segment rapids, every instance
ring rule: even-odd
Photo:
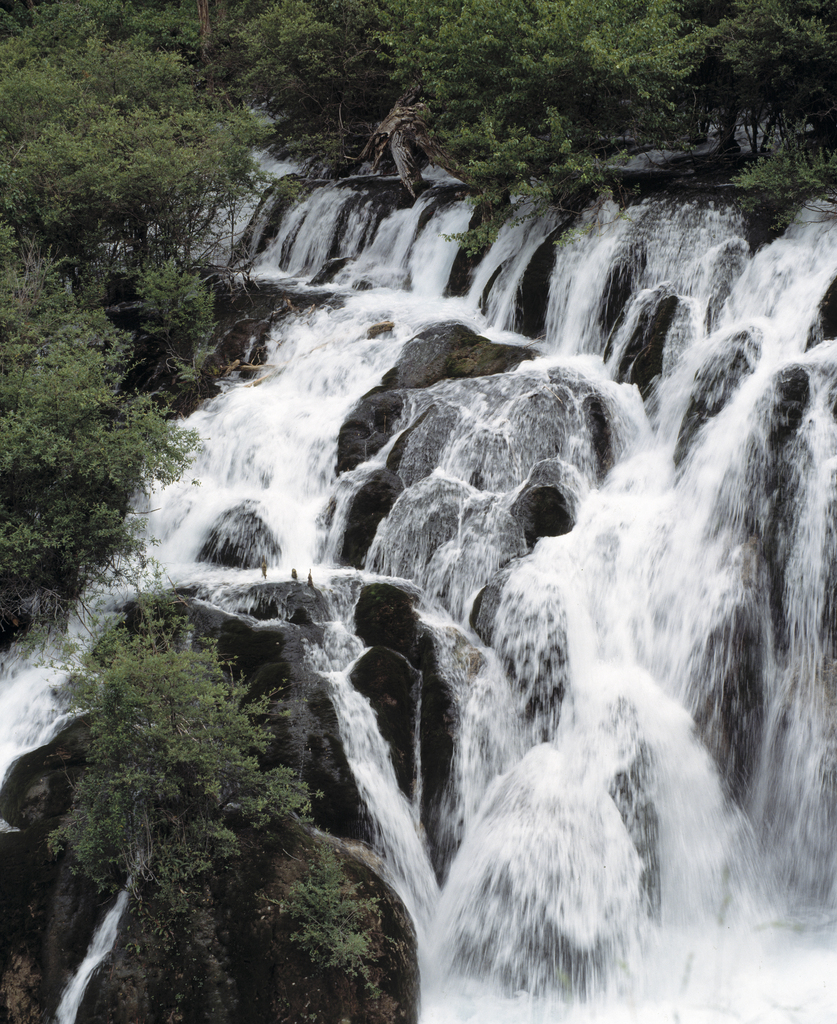
[[[293,290],[299,311],[274,326],[267,345],[272,374],[255,388],[235,378],[188,422],[205,440],[189,478],[152,496],[147,521],[168,576],[226,610],[246,615],[261,572],[199,561],[210,533],[258,521],[257,534],[233,537],[242,549],[262,543],[271,581],[310,573],[331,608],[323,646],[309,651],[310,666],[328,678],[346,752],[369,817],[368,837],[417,924],[423,983],[421,1024],[515,1024],[533,1021],[700,1024],[730,1019],[763,1024],[831,1024],[837,1016],[837,609],[837,343],[820,335],[817,306],[837,272],[837,228],[813,214],[752,254],[745,221],[724,191],[642,200],[621,215],[606,205],[580,218],[570,241],[554,247],[559,220],[529,218],[503,230],[459,297],[445,294],[457,247],[445,238],[466,228],[471,212],[449,180],[440,179],[410,210],[387,207],[363,178],[320,185],[286,215],[258,258],[257,279]],[[359,584],[385,577],[417,594],[423,626],[433,638],[456,709],[453,763],[441,805],[434,810],[436,861],[426,841],[416,709],[416,783],[411,801],[400,790],[373,711],[348,678],[364,648],[352,625]],[[335,467],[338,432],[362,396],[377,386],[417,331],[450,320],[535,355],[510,372],[408,390],[394,434],[369,460],[338,476]],[[0,691],[4,764],[55,730],[51,682],[26,665],[7,663]],[[413,426],[398,471],[406,486],[378,530],[361,571],[340,566],[340,551],[353,496],[386,462],[401,431]],[[524,537],[515,511],[528,486],[546,480],[560,489],[573,527],[559,536]],[[535,256],[548,260],[538,338],[522,335]],[[637,340],[663,324],[665,344],[653,380],[641,379]],[[311,280],[330,265],[334,275],[326,293]],[[394,329],[369,339],[368,327],[387,319]]]

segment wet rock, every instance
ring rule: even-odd
[[[408,798],[412,796],[414,778],[413,731],[414,709],[412,695],[414,673],[405,657],[388,648],[377,646],[365,653],[355,666],[350,677],[354,688],[368,698],[377,716],[379,731],[389,745],[392,763],[399,786]]]
[[[490,247],[486,246],[476,253],[470,254],[463,248],[458,248],[452,266],[445,293],[450,296],[465,296],[468,292],[475,269]],[[481,224],[483,219],[483,212],[481,208],[476,207],[469,221],[468,230],[473,230]]]
[[[610,788],[610,792],[643,865],[640,882],[647,911],[655,919],[659,919],[661,904],[661,886],[659,836],[659,817],[651,796],[653,789],[651,754],[645,743],[639,741],[636,755],[626,769],[617,773]]]
[[[694,715],[697,727],[717,763],[731,796],[742,804],[746,800],[760,756],[765,714],[764,674],[767,639],[763,634],[761,617],[755,595],[762,587],[754,587],[749,601],[732,609],[724,621],[713,629],[707,640],[699,667],[699,684],[694,691],[705,695]]]
[[[721,313],[736,280],[742,274],[748,263],[750,254],[750,246],[744,238],[733,238],[725,242],[716,256],[706,290],[710,297],[707,306],[705,321],[706,334],[710,334],[717,328]]]
[[[495,617],[501,601],[503,588],[510,575],[510,569],[506,568],[496,573],[476,598],[472,612],[472,627],[483,642],[488,646],[492,646],[494,638],[495,624]]]
[[[549,295],[549,284],[556,257],[556,242],[569,224],[565,224],[553,230],[535,251],[524,272],[517,290],[516,302],[518,313],[516,319],[516,327],[519,332],[531,338],[539,338],[545,330]]]
[[[612,264],[602,291],[602,300],[598,316],[603,335],[607,339],[612,338],[624,315],[625,308],[634,290],[634,283],[641,275],[645,267],[646,257],[645,250],[640,248],[624,255],[621,259]],[[609,358],[610,353],[606,349],[605,360]]]
[[[373,583],[362,588],[355,610],[355,630],[366,646],[381,646],[388,647],[415,663],[418,650],[418,619],[413,607],[415,598],[399,588],[387,583]]]
[[[784,445],[799,428],[810,399],[810,381],[807,370],[800,366],[790,366],[782,370],[777,376],[774,383],[774,394],[769,437],[769,446],[775,448]]]
[[[397,437],[387,460],[387,468],[398,474],[405,486],[409,487],[430,475],[439,464],[442,452],[459,417],[459,412],[449,405],[434,403]]]
[[[617,380],[637,384],[644,400],[649,398],[653,386],[662,373],[665,344],[680,300],[664,286],[660,286],[648,299],[638,317],[630,338],[622,352],[617,373]]]
[[[614,464],[614,457],[612,433],[610,427],[610,419],[605,402],[598,394],[591,394],[584,399],[583,409],[596,461],[597,477],[599,481],[603,480]]]
[[[282,582],[259,583],[248,587],[241,592],[240,599],[234,610],[247,614],[259,620],[282,619],[296,625],[304,625],[328,622],[332,617],[328,602],[321,591],[298,580],[290,580]]]
[[[85,764],[90,735],[89,725],[79,719],[65,728],[50,742],[18,758],[8,771],[0,793],[0,816],[14,827],[24,829],[47,818],[53,818],[66,812],[71,806],[73,787]]]
[[[806,351],[811,349],[824,340],[837,338],[837,277],[828,287],[819,304],[816,318],[809,331],[807,342]]]
[[[308,648],[322,645],[323,629],[315,624],[297,625],[289,622],[270,628],[252,626],[239,618],[194,600],[189,608],[198,636],[209,636],[216,640],[220,657],[230,663],[234,672],[247,685],[249,699],[270,696],[272,714],[267,723],[272,738],[261,763],[266,769],[282,764],[295,771],[313,794],[311,801],[313,819],[318,825],[340,835],[355,836],[360,833],[363,812],[355,781],[346,757],[327,681],[306,665]]]
[[[323,266],[311,279],[310,284],[315,287],[333,282],[335,278],[346,266],[352,262],[352,258],[346,256],[342,257],[337,257],[327,260]]]
[[[432,634],[428,631],[422,635],[419,647],[419,660],[421,668],[421,716],[419,736],[422,778],[421,820],[424,827],[429,855],[440,884],[454,851],[454,838],[446,827],[447,807],[458,717],[453,686],[446,674],[444,664],[440,658]]]
[[[355,468],[378,452],[391,438],[403,409],[403,397],[396,392],[389,392],[377,387],[364,396],[341,427],[338,435],[337,458],[337,474],[343,473]]]
[[[248,499],[222,514],[211,529],[197,556],[197,561],[221,565],[234,568],[258,568],[264,559],[269,565],[282,555],[278,543],[262,517],[260,503]]]
[[[207,372],[219,372],[232,364],[237,360],[241,362],[254,363],[263,361],[264,343],[275,319],[272,315],[265,319],[249,317],[238,320],[217,345],[213,353],[208,356],[203,365],[203,370]]]
[[[548,479],[548,471],[549,463],[545,463],[540,473],[530,474],[530,479],[512,506],[511,513],[521,524],[527,545],[532,548],[540,537],[559,536],[572,531],[574,523],[572,503],[557,482]]]
[[[244,830],[239,837],[242,853],[209,878],[203,896],[188,912],[175,942],[165,949],[153,932],[154,902],[150,900],[147,919],[128,916],[113,950],[110,968],[95,975],[82,1003],[76,1024],[163,1024],[167,1021],[196,1024],[210,1020],[217,1024],[271,1024],[309,1020],[324,1022],[363,1021],[367,1024],[417,1024],[418,976],[415,933],[403,904],[363,854],[347,845],[312,833],[290,821],[273,835]],[[304,947],[293,939],[301,925],[286,909],[293,884],[306,878],[322,847],[332,848],[349,882],[357,885],[357,897],[377,900],[375,908],[359,923],[369,940],[368,977],[348,974],[343,968],[315,966]]]
[[[372,473],[352,498],[347,516],[341,555],[343,562],[358,569],[363,567],[368,550],[374,538],[379,524],[389,513],[398,496],[404,488],[402,481],[396,474],[386,469],[379,469]]]
[[[387,389],[404,388],[426,388],[443,379],[477,377],[506,372],[525,360],[534,358],[535,352],[516,346],[496,344],[478,335],[462,323],[446,322],[426,329],[407,342],[395,367],[383,377],[383,387]]]
[[[738,388],[744,378],[754,371],[761,351],[761,338],[757,332],[742,331],[735,335],[700,368],[696,374],[690,402],[681,424],[674,454],[675,465],[679,467],[688,454],[699,431],[707,422],[721,411]]]
[[[394,321],[382,321],[370,326],[367,330],[366,338],[371,340],[384,333],[388,333],[394,329],[395,325]]]

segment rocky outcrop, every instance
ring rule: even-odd
[[[252,699],[266,695],[270,697],[272,711],[267,723],[272,738],[262,762],[265,769],[281,765],[291,768],[310,789],[312,814],[315,823],[337,835],[354,837],[362,834],[362,805],[355,781],[346,757],[327,681],[306,665],[307,646],[323,644],[323,629],[315,623],[282,623],[267,627],[252,626],[239,617],[227,614],[201,602],[192,602],[190,614],[199,636],[209,636],[217,642],[219,655],[245,683]]]
[[[356,568],[362,568],[369,548],[374,538],[378,525],[388,514],[404,486],[400,478],[388,469],[378,469],[371,474],[352,498],[347,515],[341,554],[343,562]]]
[[[212,527],[197,556],[197,561],[215,564],[233,568],[258,568],[264,559],[269,566],[281,556],[280,547],[273,534],[265,522],[258,502],[248,499],[222,514]]]
[[[418,618],[414,610],[414,596],[388,583],[375,583],[366,586],[361,590],[355,610],[355,630],[366,646],[386,646],[416,664],[419,644],[418,629]]]
[[[497,344],[482,337],[460,322],[446,322],[426,329],[406,343],[396,364],[383,378],[382,385],[385,389],[420,389],[429,387],[441,380],[485,376],[506,372],[526,360],[534,358],[535,353],[519,346]]]
[[[837,337],[837,278],[831,282],[819,303],[815,320],[809,331],[806,350],[809,350],[819,344],[824,340]]]
[[[376,454],[390,439],[401,415],[403,407],[403,397],[396,392],[391,394],[382,388],[376,388],[364,396],[341,427],[338,435],[337,452],[337,474],[351,470]]]
[[[761,348],[761,338],[757,332],[742,331],[736,334],[700,368],[696,374],[691,398],[680,428],[674,454],[675,465],[679,467],[688,454],[697,435],[706,422],[717,415],[725,406],[745,377],[754,372]]]
[[[620,356],[616,380],[637,384],[644,399],[648,400],[653,386],[662,374],[665,347],[670,329],[680,301],[677,295],[668,290],[666,286],[659,286],[643,303],[632,332]]]
[[[392,764],[399,786],[408,798],[412,796],[415,773],[413,746],[414,703],[413,692],[416,674],[405,657],[384,646],[374,646],[359,659],[352,670],[350,677],[353,686],[368,699],[376,714],[380,733],[389,746]]]

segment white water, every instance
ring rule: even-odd
[[[270,580],[309,569],[334,608],[324,650],[311,652],[312,665],[329,677],[349,759],[371,818],[371,840],[418,924],[423,980],[422,1024],[639,1021],[830,1024],[835,1019],[837,964],[835,642],[828,595],[834,586],[837,428],[832,413],[837,350],[831,341],[803,352],[818,301],[837,272],[837,228],[803,223],[751,258],[738,214],[719,204],[645,202],[620,219],[604,208],[590,230],[557,251],[539,357],[497,378],[443,382],[407,396],[400,428],[432,410],[410,440],[399,471],[407,484],[367,556],[365,580],[390,574],[421,590],[420,609],[445,664],[458,715],[452,779],[439,826],[455,850],[439,890],[424,846],[418,793],[409,802],[399,790],[372,711],[347,678],[363,647],[350,630],[359,577],[335,565],[348,503],[372,469],[383,466],[391,446],[336,479],[336,433],[359,398],[394,364],[405,341],[427,325],[456,318],[495,340],[531,345],[513,332],[515,291],[531,255],[554,225],[530,221],[505,233],[476,273],[466,298],[442,297],[456,248],[439,236],[463,230],[471,209],[443,202],[428,223],[421,218],[436,196],[380,219],[349,186],[322,187],[287,217],[258,272],[301,288],[331,255],[351,257],[335,280],[343,306],[318,305],[273,330],[268,359],[278,372],[256,388],[238,382],[190,419],[206,443],[188,481],[155,495],[150,527],[171,577],[218,595],[257,583],[260,572],[195,562],[213,524],[246,500],[275,540]],[[612,380],[631,332],[656,293],[680,297],[661,380],[646,406],[635,387]],[[511,509],[538,463],[557,475],[575,513],[574,529],[527,548]],[[672,458],[696,382],[732,381],[728,355],[748,335],[746,370],[694,436],[677,470]],[[782,434],[781,373],[803,366],[810,382],[798,429]],[[609,423],[614,466],[603,476],[587,416],[593,398]],[[495,602],[480,628],[490,648],[467,625],[474,597],[488,583]],[[368,341],[367,326],[387,319],[395,330]],[[606,300],[618,292],[625,308],[621,327]],[[498,267],[484,310],[478,303]]]
[[[74,1024],[80,1004],[91,978],[112,948],[117,936],[120,919],[126,908],[128,900],[128,890],[123,890],[118,896],[114,904],[96,928],[87,954],[62,994],[53,1024]]]

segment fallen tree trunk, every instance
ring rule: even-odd
[[[414,199],[429,186],[422,177],[417,157],[420,149],[432,163],[461,178],[462,174],[450,156],[431,137],[424,116],[427,109],[423,103],[416,102],[419,94],[417,90],[411,90],[399,99],[371,136],[361,154],[360,160],[373,160],[373,172],[377,171],[388,149],[402,183]]]

